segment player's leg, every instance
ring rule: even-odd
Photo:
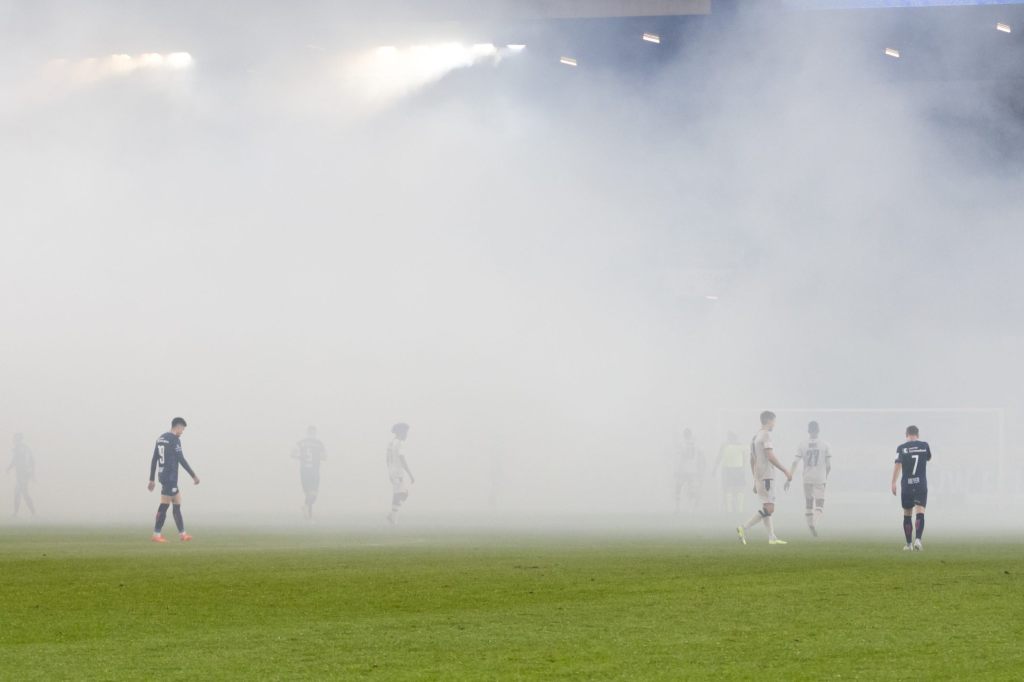
[[[314,474],[311,478],[309,490],[307,492],[306,504],[307,504],[309,518],[312,519],[313,506],[317,499],[319,486],[319,474]]]
[[[162,533],[162,529],[166,519],[167,511],[171,504],[172,496],[161,495],[160,499],[160,503],[156,514],[153,535],[153,540],[157,542],[165,542]]]
[[[182,541],[188,541],[193,538],[185,531],[185,527],[181,510],[182,497],[180,492],[172,498],[172,513],[179,536]]]
[[[779,540],[775,534],[773,520],[774,504],[764,504],[764,510],[766,513],[763,522],[769,534],[769,544],[787,544],[785,541]]]
[[[771,491],[771,482],[767,480],[755,482],[754,490],[762,504],[762,508],[757,510],[747,523],[737,528],[737,532],[741,540],[745,543],[745,534],[756,525],[763,522],[768,525],[766,520],[770,518],[773,507],[773,499]]]
[[[813,486],[810,484],[804,483],[805,509],[805,521],[812,535],[817,535],[815,526],[814,507],[814,499]]]
[[[404,479],[400,477],[394,477],[391,479],[393,492],[392,499],[392,507],[388,519],[392,524],[396,523],[399,510],[401,506],[407,498],[409,494],[405,491],[404,484]]]
[[[925,523],[925,507],[926,493],[925,496],[919,496],[918,504],[915,507],[915,534],[914,549],[918,551],[922,551],[922,539]]]
[[[913,521],[912,516],[915,505],[914,492],[909,486],[902,486],[901,491],[901,504],[903,511],[903,527],[906,543],[904,550],[912,550],[913,534]]]
[[[813,511],[815,536],[817,536],[817,527],[822,519],[825,500],[824,498],[825,492],[825,483],[813,484],[811,491],[814,502]]]
[[[22,491],[22,486],[16,482],[15,488],[14,501],[14,510],[13,514],[15,518],[18,516],[20,510]]]
[[[34,503],[29,493],[29,485],[27,481],[23,489],[23,495],[26,506],[32,516],[35,516],[35,512]]]

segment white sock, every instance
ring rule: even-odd
[[[819,507],[814,507],[814,516],[815,524],[821,520],[823,513],[823,508]]]
[[[773,522],[771,516],[766,516],[768,517],[764,517],[764,523],[767,529],[770,539],[775,539],[775,535],[773,527]]]
[[[813,529],[815,526],[815,515],[811,512],[805,512],[805,519],[808,527]]]
[[[761,516],[760,512],[758,512],[744,525],[744,529],[748,530],[762,521],[764,517]]]

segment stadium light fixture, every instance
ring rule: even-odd
[[[656,44],[661,44],[661,39],[660,35],[644,32],[642,38],[644,41]]]
[[[497,47],[493,44],[487,43],[482,43],[480,44],[476,44],[472,46],[471,50],[474,55],[485,56],[492,56],[498,53]]]
[[[358,97],[373,102],[384,102],[396,99],[439,80],[452,71],[488,61],[496,63],[509,54],[519,52],[509,45],[507,50],[492,43],[480,43],[469,45],[456,42],[414,45],[410,47],[382,46],[344,60],[341,65],[342,77]]]
[[[515,53],[519,53],[526,49],[526,44],[508,44],[506,47],[510,52]]]
[[[718,301],[720,297],[717,295],[706,295],[705,298],[710,301]]]
[[[997,22],[996,26],[996,30],[1001,32],[1008,33],[1008,34],[1012,32],[1012,29],[1010,25],[1002,22]]]
[[[578,66],[578,61],[574,58],[564,56],[560,58],[560,63],[565,65],[574,67]]]
[[[124,77],[137,72],[152,72],[182,70],[190,68],[195,63],[189,52],[176,52],[171,54],[149,53],[134,55],[122,53],[112,54],[102,58],[92,57],[74,60],[64,58],[52,60],[49,64],[53,74],[77,84],[93,83],[112,77]]]
[[[899,59],[901,56],[900,52],[898,49],[886,47],[884,51],[884,54],[889,57]]]

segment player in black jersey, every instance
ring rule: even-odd
[[[326,451],[324,445],[317,437],[317,429],[311,425],[307,430],[306,437],[299,441],[292,453],[292,457],[299,460],[300,466],[300,478],[305,498],[303,509],[304,516],[308,519],[312,518],[313,505],[317,498],[320,479],[320,466],[322,461],[326,460]]]
[[[920,440],[918,426],[907,426],[906,433],[907,442],[898,447],[891,482],[891,491],[894,497],[897,493],[897,480],[901,483],[903,517],[903,525],[906,542],[904,551],[921,551],[928,493],[927,484],[927,466],[932,456],[928,443]],[[916,522],[912,520],[912,516],[916,511]]]
[[[151,462],[148,490],[153,491],[155,486],[154,479],[158,478],[161,485],[161,494],[152,541],[162,543],[167,542],[162,533],[168,507],[173,505],[173,516],[182,542],[193,539],[185,530],[181,509],[181,492],[178,486],[178,474],[179,464],[192,477],[194,484],[198,485],[200,481],[184,457],[180,439],[187,425],[183,418],[177,417],[172,420],[171,430],[158,438]]]

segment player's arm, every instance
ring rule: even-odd
[[[149,491],[153,490],[155,486],[154,482],[156,473],[156,469],[159,461],[159,444],[154,449],[153,455],[151,461],[148,485],[147,487]]]
[[[415,479],[413,474],[408,466],[405,456],[400,454],[400,458],[403,469],[407,472],[410,478],[410,483],[414,483]]]
[[[774,449],[766,447],[765,450],[766,456],[770,463],[784,473],[789,481],[791,481],[793,476],[791,471],[782,464],[774,453]]]
[[[897,484],[900,474],[901,468],[901,464],[898,459],[894,465],[891,482],[891,491],[894,496],[898,495],[897,494]]]
[[[193,470],[190,466],[182,453],[179,456],[179,461],[181,465],[192,478],[195,485],[198,485],[200,481]]]
[[[831,471],[831,457],[832,457],[831,453],[830,448],[827,448],[825,454],[825,455],[826,480],[829,476]]]
[[[798,466],[802,459],[803,455],[802,448],[798,448],[797,453],[790,468],[794,477]],[[788,492],[791,482],[792,478],[787,480],[783,488]]]

